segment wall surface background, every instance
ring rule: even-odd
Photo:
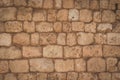
[[[0,80],[120,80],[120,0],[0,0]]]

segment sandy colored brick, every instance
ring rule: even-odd
[[[94,41],[93,37],[95,36],[91,33],[83,33],[81,32],[77,34],[78,38],[77,39],[79,45],[88,45],[93,43]]]
[[[17,12],[16,8],[12,7],[8,7],[10,8],[0,8],[0,17],[1,15],[0,21],[15,20],[16,18],[16,12]]]
[[[115,19],[115,13],[113,11],[109,10],[104,10],[102,14],[102,22],[107,22],[111,23],[115,22],[116,17]]]
[[[48,74],[48,79],[53,80],[66,80],[66,73],[52,73]]]
[[[91,22],[93,23],[85,24],[85,32],[90,32],[95,33],[96,32],[96,28],[97,24],[95,22]]]
[[[54,2],[55,6],[55,8],[59,9],[60,8],[62,7],[62,0],[55,0],[55,4]]]
[[[120,23],[118,21],[115,26],[113,28],[112,32],[114,32],[119,33],[120,31]]]
[[[108,33],[107,36],[107,44],[112,45],[120,45],[120,33]]]
[[[0,36],[0,46],[10,46],[12,41],[11,38],[12,38],[10,34],[5,33],[1,33]]]
[[[116,13],[117,16],[116,19],[120,20],[120,10],[117,10]]]
[[[120,60],[118,63],[118,69],[120,72]]]
[[[81,9],[81,4],[82,6],[81,1],[82,0],[75,0],[75,8],[77,9]]]
[[[111,73],[105,72],[103,73],[99,73],[99,79],[102,80],[111,80]]]
[[[78,80],[92,80],[90,79],[94,80],[98,80],[97,74],[91,73],[79,73],[79,75]]]
[[[72,47],[66,46],[64,48],[64,57],[67,58],[80,58],[82,55],[82,48],[79,46]]]
[[[70,22],[63,22],[63,29],[62,27],[63,31],[64,32],[71,32],[72,30],[72,26]]]
[[[27,4],[27,0],[14,0],[14,5],[17,6],[26,6]]]
[[[56,18],[57,10],[48,10],[48,21],[53,22],[57,21],[56,20]]]
[[[103,48],[103,55],[106,57],[120,57],[119,51],[120,53],[120,47],[119,46],[115,46],[105,45]]]
[[[0,6],[12,6],[13,4],[13,0],[1,0],[0,2]]]
[[[17,47],[12,46],[8,48],[2,47],[0,49],[0,59],[18,59],[22,57],[21,50]]]
[[[30,32],[35,32],[35,24],[36,23],[32,22],[25,21],[24,24],[24,31],[29,33]]]
[[[77,42],[76,41],[77,37],[75,33],[68,33],[67,36],[67,45],[71,46],[76,45]]]
[[[100,8],[103,9],[107,9],[109,5],[109,0],[100,0]]]
[[[39,33],[34,33],[32,34],[31,35],[31,45],[39,45]]]
[[[36,31],[41,32],[49,32],[53,31],[53,24],[49,22],[39,22],[41,23],[37,23],[36,26]]]
[[[98,33],[96,34],[95,35],[95,43],[100,44],[106,44],[106,40],[107,38],[106,34]]]
[[[47,14],[45,10],[40,10],[36,9],[33,13],[33,21],[45,21],[47,16]]]
[[[22,7],[18,8],[17,16],[17,20],[23,20],[21,21],[26,20],[31,20],[32,18],[32,8],[31,8]]]
[[[0,61],[0,73],[6,73],[10,70],[7,69],[9,69],[8,64],[8,62],[6,61]]]
[[[105,71],[105,66],[106,68],[105,61],[105,60],[101,58],[92,58],[88,60],[87,63],[87,70],[90,72],[101,72]]]
[[[54,65],[52,60],[50,59],[40,58],[42,59],[30,59],[30,71],[36,72],[34,71],[45,72],[53,72],[54,68]]]
[[[1,73],[0,78],[0,80],[3,80],[3,75]]]
[[[55,44],[57,41],[57,35],[54,33],[40,33],[40,45],[42,45]]]
[[[66,34],[64,33],[59,33],[57,39],[57,44],[61,45],[65,45],[66,43]]]
[[[89,46],[84,46],[83,49],[83,56],[86,57],[101,57],[102,55],[102,46],[100,45],[91,45]]]
[[[23,31],[22,28],[22,22],[14,21],[8,21],[10,22],[6,22],[5,25],[5,31],[8,32],[19,32]]]
[[[71,60],[67,59],[68,60],[57,59],[59,60],[55,60],[55,68],[56,72],[63,72],[74,71],[74,62],[71,58]]]
[[[62,23],[60,22],[55,22],[53,26],[55,32],[62,32]]]
[[[89,7],[90,3],[90,0],[80,0],[81,2],[81,8],[87,8],[87,10],[90,6]]]
[[[5,32],[5,23],[4,22],[0,22],[0,32]]]
[[[67,76],[67,80],[77,80],[78,76],[78,73],[74,72],[68,72]]]
[[[57,20],[60,21],[67,21],[68,19],[68,10],[66,9],[62,9],[58,11],[57,14]]]
[[[18,33],[14,35],[13,38],[13,43],[17,45],[29,45],[30,43],[30,35],[27,33]]]
[[[23,54],[23,57],[28,57],[26,58],[33,57],[41,57],[42,55],[42,51],[41,47],[33,47],[27,46],[29,47],[26,46],[22,48],[23,52],[22,50]]]
[[[29,71],[29,67],[28,62],[27,60],[13,60],[15,61],[11,61],[10,60],[9,65],[11,72],[15,73],[28,72]]]
[[[98,25],[97,30],[99,32],[111,32],[112,30],[112,24],[106,23],[102,23]]]
[[[29,0],[28,2],[28,6],[30,6],[36,8],[42,8],[43,0]]]
[[[63,50],[62,46],[53,45],[49,45],[43,48],[43,55],[44,57],[53,58],[62,58],[63,56]]]
[[[63,8],[73,8],[74,6],[74,0],[63,0]]]
[[[99,9],[99,1],[97,0],[90,0],[90,9],[97,10]]]
[[[87,22],[93,21],[92,20],[92,11],[85,9],[81,10],[80,11],[80,21]]]
[[[107,71],[111,72],[115,72],[118,71],[118,67],[116,66],[118,62],[117,58],[108,58],[106,59],[107,67]]]
[[[75,71],[78,72],[86,71],[86,61],[85,60],[81,58],[82,59],[76,59],[75,62]]]
[[[102,16],[101,12],[97,11],[93,13],[93,21],[96,22],[101,22]]]
[[[39,79],[43,80],[47,80],[47,73],[37,73],[37,80],[41,80]]]
[[[9,74],[6,74],[4,80],[17,80],[16,75],[11,73],[7,73]]]
[[[43,0],[43,8],[47,9],[52,8],[53,8],[53,4],[54,6],[53,1],[54,0]]]
[[[36,80],[36,74],[34,73],[20,73],[22,74],[18,74],[18,79],[21,80]]]
[[[119,80],[120,78],[120,73],[113,73],[112,76],[112,80]]]
[[[76,9],[70,9],[69,12],[69,17],[68,17],[70,21],[75,21],[79,20],[79,11]]]
[[[72,22],[72,30],[75,31],[84,31],[84,26],[86,25],[82,22]]]

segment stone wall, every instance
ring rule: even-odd
[[[120,80],[120,0],[0,0],[0,80]]]

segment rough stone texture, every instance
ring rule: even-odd
[[[53,72],[54,68],[53,61],[50,59],[46,59],[43,58],[39,59],[30,59],[30,71],[36,72],[34,71],[45,72]]]
[[[111,80],[111,74],[109,73],[100,73],[99,75],[99,79],[102,80]]]
[[[94,41],[93,37],[95,36],[91,33],[83,33],[81,32],[77,34],[78,38],[77,40],[79,45],[88,45],[93,43]]]
[[[112,80],[119,80],[120,78],[120,73],[113,73],[112,76]]]
[[[0,73],[6,73],[10,70],[7,69],[9,69],[8,64],[8,62],[6,61],[0,61]]]
[[[44,1],[43,6],[43,8],[47,9],[52,8],[53,8],[53,0],[42,0]]]
[[[0,46],[10,46],[12,41],[11,39],[11,35],[6,33],[1,33],[0,36]]]
[[[51,46],[47,46],[43,48],[43,55],[44,57],[53,58],[62,58],[63,52],[62,46],[52,45]]]
[[[62,7],[62,0],[55,0],[55,8],[59,9],[60,8]]]
[[[34,33],[32,34],[31,35],[31,45],[39,45],[39,33]]]
[[[73,71],[74,69],[74,64],[73,60],[68,60],[70,59],[65,60],[57,59],[59,60],[55,60],[55,71],[58,72],[64,72]]]
[[[0,6],[12,6],[13,4],[13,0],[1,0],[0,2]]]
[[[68,17],[68,10],[64,9],[60,10],[59,10],[57,14],[57,20],[61,21],[65,21],[69,19],[67,19]]]
[[[62,32],[62,23],[60,22],[55,22],[53,27],[55,32]]]
[[[72,21],[77,21],[79,18],[79,11],[76,9],[70,9],[69,12],[69,20]]]
[[[48,21],[52,22],[56,21],[56,16],[57,10],[48,10]]]
[[[67,36],[67,45],[72,46],[76,44],[76,34],[74,33],[68,33]]]
[[[28,5],[35,8],[42,8],[42,6],[43,0],[29,0]]]
[[[66,0],[68,1],[64,0],[63,1],[63,8],[73,8],[74,6],[74,0]]]
[[[43,79],[41,80],[47,80],[47,73],[37,73],[37,80]]]
[[[109,1],[107,0],[101,0],[100,3],[100,8],[105,9],[107,9],[109,4]]]
[[[102,18],[101,12],[94,12],[93,15],[93,21],[96,22],[101,22],[101,18]]]
[[[75,71],[79,72],[86,71],[86,61],[85,60],[81,58],[82,59],[76,59],[75,62]]]
[[[90,46],[84,46],[83,49],[83,56],[86,57],[101,57],[102,55],[102,46],[100,45],[92,45]]]
[[[85,32],[90,32],[95,33],[96,31],[96,23],[92,22],[93,23],[87,24],[85,26]]]
[[[27,4],[27,0],[14,0],[15,7],[16,6],[26,6]]]
[[[16,76],[13,74],[9,74],[11,73],[7,74],[6,73],[4,80],[17,80]]]
[[[70,22],[63,22],[63,32],[71,32],[72,30],[72,26]]]
[[[65,46],[64,49],[64,54],[65,58],[80,58],[82,55],[82,48],[80,46],[70,47],[69,46]]]
[[[66,74],[64,73],[51,73],[48,75],[48,79],[51,80],[66,80]]]
[[[99,1],[97,0],[90,0],[90,9],[97,10],[99,9]]]
[[[106,68],[105,61],[105,60],[101,58],[91,58],[91,59],[87,61],[87,70],[91,72],[101,72],[105,71],[105,66]]]
[[[86,25],[82,22],[72,22],[72,30],[75,31],[84,31],[84,26]]]
[[[100,44],[106,44],[107,40],[107,36],[106,35],[101,33],[97,33],[96,35],[95,33],[95,43]]]
[[[64,33],[59,33],[57,39],[57,44],[61,45],[65,45],[66,43],[66,34]]]
[[[23,74],[19,74],[18,77],[19,80],[36,80],[36,75],[33,73],[21,73]]]
[[[28,72],[29,70],[28,61],[26,60],[13,60],[15,61],[10,61],[9,64],[11,72],[15,73]]]
[[[0,22],[0,32],[4,32],[5,30],[5,23],[4,22]]]
[[[22,28],[22,23],[17,21],[8,21],[10,22],[6,22],[5,25],[5,31],[8,32],[19,32],[23,31]]]
[[[77,80],[78,76],[78,73],[74,72],[68,72],[67,76],[67,80]]]

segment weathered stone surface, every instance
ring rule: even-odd
[[[17,19],[20,20],[31,20],[32,18],[32,8],[30,8],[20,7],[18,10],[17,15]]]
[[[83,33],[81,32],[77,34],[78,38],[77,40],[79,45],[88,45],[93,43],[94,41],[93,37],[95,36],[91,33]]]
[[[80,46],[70,47],[69,46],[65,46],[64,49],[64,54],[65,58],[80,58],[82,55],[82,48]]]
[[[95,43],[100,44],[106,44],[107,38],[106,34],[98,33],[96,34],[95,35]]]
[[[113,73],[112,76],[112,80],[119,80],[120,78],[120,73]]]
[[[0,80],[3,80],[3,76],[4,75],[0,74]]]
[[[28,72],[29,70],[28,61],[26,60],[13,60],[15,61],[11,61],[10,60],[9,65],[11,72],[15,73]]]
[[[56,20],[56,18],[57,10],[48,10],[48,21],[53,22],[57,21]]]
[[[1,47],[0,50],[0,59],[18,59],[22,57],[21,50],[18,48],[13,46],[8,48]]]
[[[105,9],[107,9],[109,5],[109,1],[107,0],[100,0],[100,8]]]
[[[118,71],[118,69],[116,65],[117,65],[118,61],[116,58],[107,58],[106,63],[107,61],[107,71],[112,72]]]
[[[67,45],[72,46],[76,44],[77,43],[76,40],[77,37],[75,33],[68,33],[67,36]]]
[[[21,73],[23,74],[18,74],[18,79],[21,80],[36,80],[36,75],[33,73]]]
[[[27,4],[27,0],[14,0],[14,5],[17,6],[26,6]]]
[[[109,73],[104,73],[106,72],[102,73],[99,73],[99,79],[102,80],[111,80],[111,74]]]
[[[37,73],[37,80],[41,80],[39,79],[43,80],[47,80],[47,73]]]
[[[14,35],[13,38],[13,43],[17,45],[29,45],[30,43],[30,35],[26,33],[18,33]]]
[[[43,55],[44,57],[55,58],[62,58],[63,56],[63,51],[62,46],[53,45],[49,45],[43,48]]]
[[[24,31],[30,33],[31,32],[35,32],[35,24],[36,23],[32,22],[25,21],[24,24]]]
[[[15,20],[17,18],[15,17],[16,15],[16,10],[17,12],[16,8],[12,7],[8,7],[10,8],[0,8],[0,21]]]
[[[75,71],[79,72],[86,71],[86,61],[85,60],[81,58],[82,59],[76,59],[75,62]]]
[[[74,6],[74,0],[66,0],[68,1],[64,0],[63,1],[63,8],[73,8]]]
[[[49,74],[48,75],[48,79],[51,80],[58,80],[56,79],[61,80],[66,80],[66,73],[51,73]]]
[[[80,0],[81,2],[81,8],[87,8],[88,9],[90,4],[89,0]]]
[[[77,80],[78,76],[78,73],[74,72],[68,72],[67,76],[67,80]]]
[[[38,10],[38,9],[34,11],[33,14],[33,21],[45,21],[47,16],[47,15],[45,10]]]
[[[60,8],[62,7],[62,0],[55,0],[55,8],[59,9]]]
[[[67,20],[68,16],[68,10],[64,9],[60,10],[59,10],[57,14],[57,20],[62,21],[67,21],[68,19]]]
[[[64,33],[59,33],[57,39],[57,44],[61,45],[65,45],[66,43],[66,34]]]
[[[104,24],[99,24],[97,28],[97,31],[100,32],[111,32],[112,30],[112,24],[106,23],[102,23]]]
[[[12,41],[11,38],[12,38],[10,34],[5,33],[1,33],[0,36],[0,46],[10,46]]]
[[[75,0],[74,5],[75,3],[75,8],[77,9],[81,9],[82,3],[81,5],[81,0]]]
[[[91,72],[101,72],[105,71],[106,64],[105,66],[105,60],[101,58],[92,58],[88,60],[87,65],[87,70]]]
[[[34,33],[32,34],[31,35],[31,45],[39,45],[39,33]]]
[[[92,11],[85,9],[81,10],[80,11],[80,21],[86,22],[90,22],[92,19]]]
[[[97,10],[99,9],[99,1],[97,0],[90,0],[90,9]]]
[[[74,71],[74,62],[71,58],[71,60],[67,59],[68,60],[57,59],[59,60],[55,60],[55,68],[56,72],[63,72]]]
[[[96,31],[96,25],[97,27],[96,23],[92,22],[93,23],[86,24],[85,27],[85,32],[90,32],[95,33]]]
[[[29,6],[36,8],[42,8],[43,0],[29,0],[28,5]]]
[[[83,56],[86,57],[101,57],[102,55],[102,46],[100,45],[91,45],[89,46],[84,46],[83,49]]]
[[[44,1],[43,4],[43,8],[50,9],[48,8],[53,8],[53,0],[42,0]]]
[[[19,32],[23,31],[22,28],[22,22],[14,21],[8,21],[10,22],[6,22],[5,25],[5,31],[8,32]]]
[[[11,73],[7,74],[6,73],[4,80],[17,80],[16,75],[15,75]]]
[[[72,26],[70,22],[63,22],[63,32],[71,32],[72,30]]]
[[[0,6],[12,6],[13,4],[13,0],[1,0],[0,2]]]
[[[4,22],[0,22],[0,32],[4,32],[5,30],[5,23]]]
[[[40,45],[42,45],[55,44],[57,41],[57,35],[54,33],[40,33],[40,37],[39,35],[40,39]]]
[[[42,51],[41,47],[32,47],[28,46],[30,47],[24,47],[22,48],[23,52],[22,50],[23,54],[23,57],[28,57],[26,58],[33,57],[41,57],[42,55]]]
[[[40,58],[42,59],[30,59],[30,71],[36,72],[34,71],[45,72],[53,72],[54,68],[54,65],[52,60],[50,59]]]
[[[41,32],[49,32],[53,31],[53,24],[48,22],[39,22],[41,23],[37,23],[36,26],[36,31]]]
[[[120,33],[108,33],[107,36],[107,44],[112,45],[120,45]]]
[[[104,12],[103,10],[102,17],[102,22],[111,22],[109,23],[115,22],[116,17],[115,19],[115,13],[114,12],[109,10],[105,10]]]
[[[84,26],[86,25],[82,22],[72,22],[72,30],[75,31],[84,31]]]
[[[0,73],[6,73],[10,70],[7,69],[9,69],[8,64],[8,62],[6,61],[0,61]]]
[[[62,23],[60,22],[55,22],[53,27],[55,32],[62,32]]]
[[[70,9],[69,12],[69,17],[68,17],[70,21],[77,21],[79,18],[79,11],[76,9]]]
[[[102,16],[101,12],[94,12],[93,17],[93,21],[96,22],[101,22]]]

